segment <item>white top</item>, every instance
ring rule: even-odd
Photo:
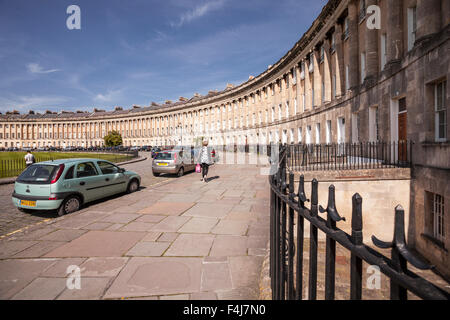
[[[27,164],[32,164],[34,161],[34,155],[30,153],[27,153],[24,158],[25,158],[26,165]]]
[[[209,163],[208,150],[207,146],[203,146],[202,148],[201,155],[201,163]]]

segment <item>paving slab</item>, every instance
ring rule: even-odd
[[[229,263],[231,275],[232,280],[233,288],[246,287],[250,287],[258,286],[258,282],[260,274],[262,263],[264,257],[254,256],[229,256]]]
[[[36,278],[27,286],[13,297],[12,296],[12,300],[52,300],[56,298],[66,287],[66,278]]]
[[[102,257],[121,256],[145,236],[145,233],[139,232],[99,231],[90,231],[77,239],[58,248],[46,254],[46,257]]]
[[[151,231],[149,232],[147,232],[146,236],[140,241],[148,241],[153,242],[157,240],[160,237],[162,233],[161,232]]]
[[[57,241],[71,241],[79,237],[83,234],[87,232],[86,230],[71,229],[67,230],[68,229],[64,229],[62,230],[58,230],[42,237],[38,240]]]
[[[127,224],[120,229],[120,231],[148,231],[155,225],[154,223],[150,223],[134,221]]]
[[[2,249],[0,253],[0,259],[4,259],[12,256],[38,243],[38,241],[29,241],[14,240],[10,241],[4,241],[0,242],[0,245]]]
[[[210,252],[210,256],[216,257],[231,256],[238,256],[247,254],[247,237],[243,236],[218,235],[215,239]]]
[[[222,220],[212,229],[212,233],[217,234],[241,235],[243,235],[247,232],[248,225],[245,221],[241,220]]]
[[[210,291],[227,290],[232,289],[231,273],[229,267],[228,262],[223,263],[223,262],[216,263],[203,263],[202,278],[201,287],[201,291]]]
[[[193,202],[165,202],[161,201],[154,204],[139,211],[139,213],[146,214],[164,215],[169,216],[177,216],[181,214],[196,204]]]
[[[130,222],[136,219],[141,216],[139,214],[131,213],[114,213],[116,214],[112,214],[101,219],[102,222],[106,222],[119,223],[125,224]]]
[[[55,259],[56,261],[48,268],[43,272],[42,271],[41,276],[46,277],[67,277],[68,273],[68,267],[71,266],[81,266],[81,264],[87,259],[85,258],[65,258],[61,259]]]
[[[179,229],[178,232],[183,233],[210,233],[210,232],[215,225],[219,222],[219,219],[213,218],[202,218],[194,217],[190,220]]]
[[[157,224],[156,224],[150,229],[151,231],[168,232],[175,232],[182,226],[190,219],[190,217],[180,216],[169,216]]]
[[[166,251],[170,244],[170,242],[139,242],[125,254],[128,256],[135,256],[148,257],[157,256],[155,257],[161,256]]]
[[[208,255],[209,251],[214,240],[214,235],[194,234],[180,234],[180,235],[169,248],[164,255],[167,256],[178,256],[182,257],[191,256],[197,256],[199,257]]]
[[[160,215],[153,215],[145,214],[143,215],[134,221],[139,222],[157,223],[159,222],[168,216]]]
[[[231,210],[234,205],[228,204],[219,204],[217,202],[213,204],[205,203],[198,203],[190,209],[181,216],[190,216],[208,218],[224,218]]]
[[[114,223],[104,222],[95,222],[93,223],[88,225],[84,227],[83,228],[83,229],[90,230],[104,230],[112,226],[113,224]]]
[[[111,278],[117,276],[120,271],[128,261],[130,259],[126,257],[96,257],[92,258],[86,259],[83,263],[79,265],[81,270],[81,277],[106,277]]]
[[[112,281],[111,278],[93,278],[82,277],[80,283],[80,289],[70,289],[66,288],[57,298],[59,300],[96,300],[100,299],[103,295],[110,282]]]
[[[115,280],[105,294],[104,298],[139,297],[139,296],[162,295],[199,292],[202,266],[202,259],[198,258],[176,258],[160,257],[156,258],[134,257],[128,263]]]
[[[165,232],[156,240],[159,242],[173,242],[179,235],[179,233],[171,232]]]
[[[54,249],[68,242],[54,241],[39,241],[38,243],[14,255],[13,258],[36,258],[41,257],[49,252]]]
[[[9,299],[21,290],[46,269],[52,265],[57,260],[53,259],[13,259],[9,260],[0,260],[0,300]]]
[[[12,237],[11,239],[15,238],[21,240],[37,240],[44,236],[57,230],[56,228],[50,227],[40,227],[42,228],[35,229],[31,231],[22,233],[17,235],[16,237]]]

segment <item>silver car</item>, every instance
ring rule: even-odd
[[[152,162],[152,171],[154,176],[158,176],[162,173],[177,174],[180,178],[186,172],[195,170],[195,164],[192,152],[189,150],[165,150],[157,153]]]

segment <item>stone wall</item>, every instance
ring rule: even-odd
[[[318,186],[319,196],[319,204],[325,208],[328,200],[328,189],[331,184],[335,185],[336,195],[336,206],[339,214],[347,220],[337,222],[337,226],[351,235],[352,196],[356,193],[359,193],[363,199],[362,203],[363,217],[363,230],[364,242],[371,245],[371,236],[375,235],[380,239],[387,241],[391,241],[393,236],[394,226],[394,209],[399,203],[405,210],[405,226],[409,225],[411,179],[410,170],[405,168],[390,168],[388,169],[379,169],[351,170],[320,172],[308,172],[304,173],[305,179],[305,191],[308,198],[311,196],[311,179],[316,178],[319,182]],[[299,173],[295,173],[295,190],[298,190]],[[305,236],[309,237],[309,223],[305,223]],[[319,232],[319,239],[325,239],[324,233]],[[326,219],[326,214],[319,214]],[[311,203],[307,203],[308,208]],[[408,238],[412,236],[408,234]]]

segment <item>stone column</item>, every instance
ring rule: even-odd
[[[403,55],[403,40],[402,11],[402,2],[397,0],[388,0],[387,5],[387,24],[386,31],[387,29],[386,67],[391,64],[398,63],[401,59]]]
[[[349,52],[349,83],[350,89],[357,87],[359,84],[359,40],[358,29],[359,17],[357,3],[355,0],[350,0],[348,7],[349,31],[349,44],[348,48]]]
[[[373,81],[378,71],[378,29],[371,29],[367,28],[364,22],[361,26],[365,27],[365,40],[366,62],[366,77],[369,81]],[[367,0],[366,3],[367,7],[372,5],[376,5],[378,1],[376,0]]]
[[[336,65],[335,64],[336,84],[336,97],[340,96],[345,95],[345,70],[344,55],[342,35],[343,21],[342,24],[337,24],[335,27],[335,32],[334,36],[335,40],[335,53],[336,57],[334,57]]]
[[[417,0],[417,19],[416,42],[419,42],[425,40],[440,30],[441,22],[441,0]],[[449,0],[442,1],[445,2]]]

